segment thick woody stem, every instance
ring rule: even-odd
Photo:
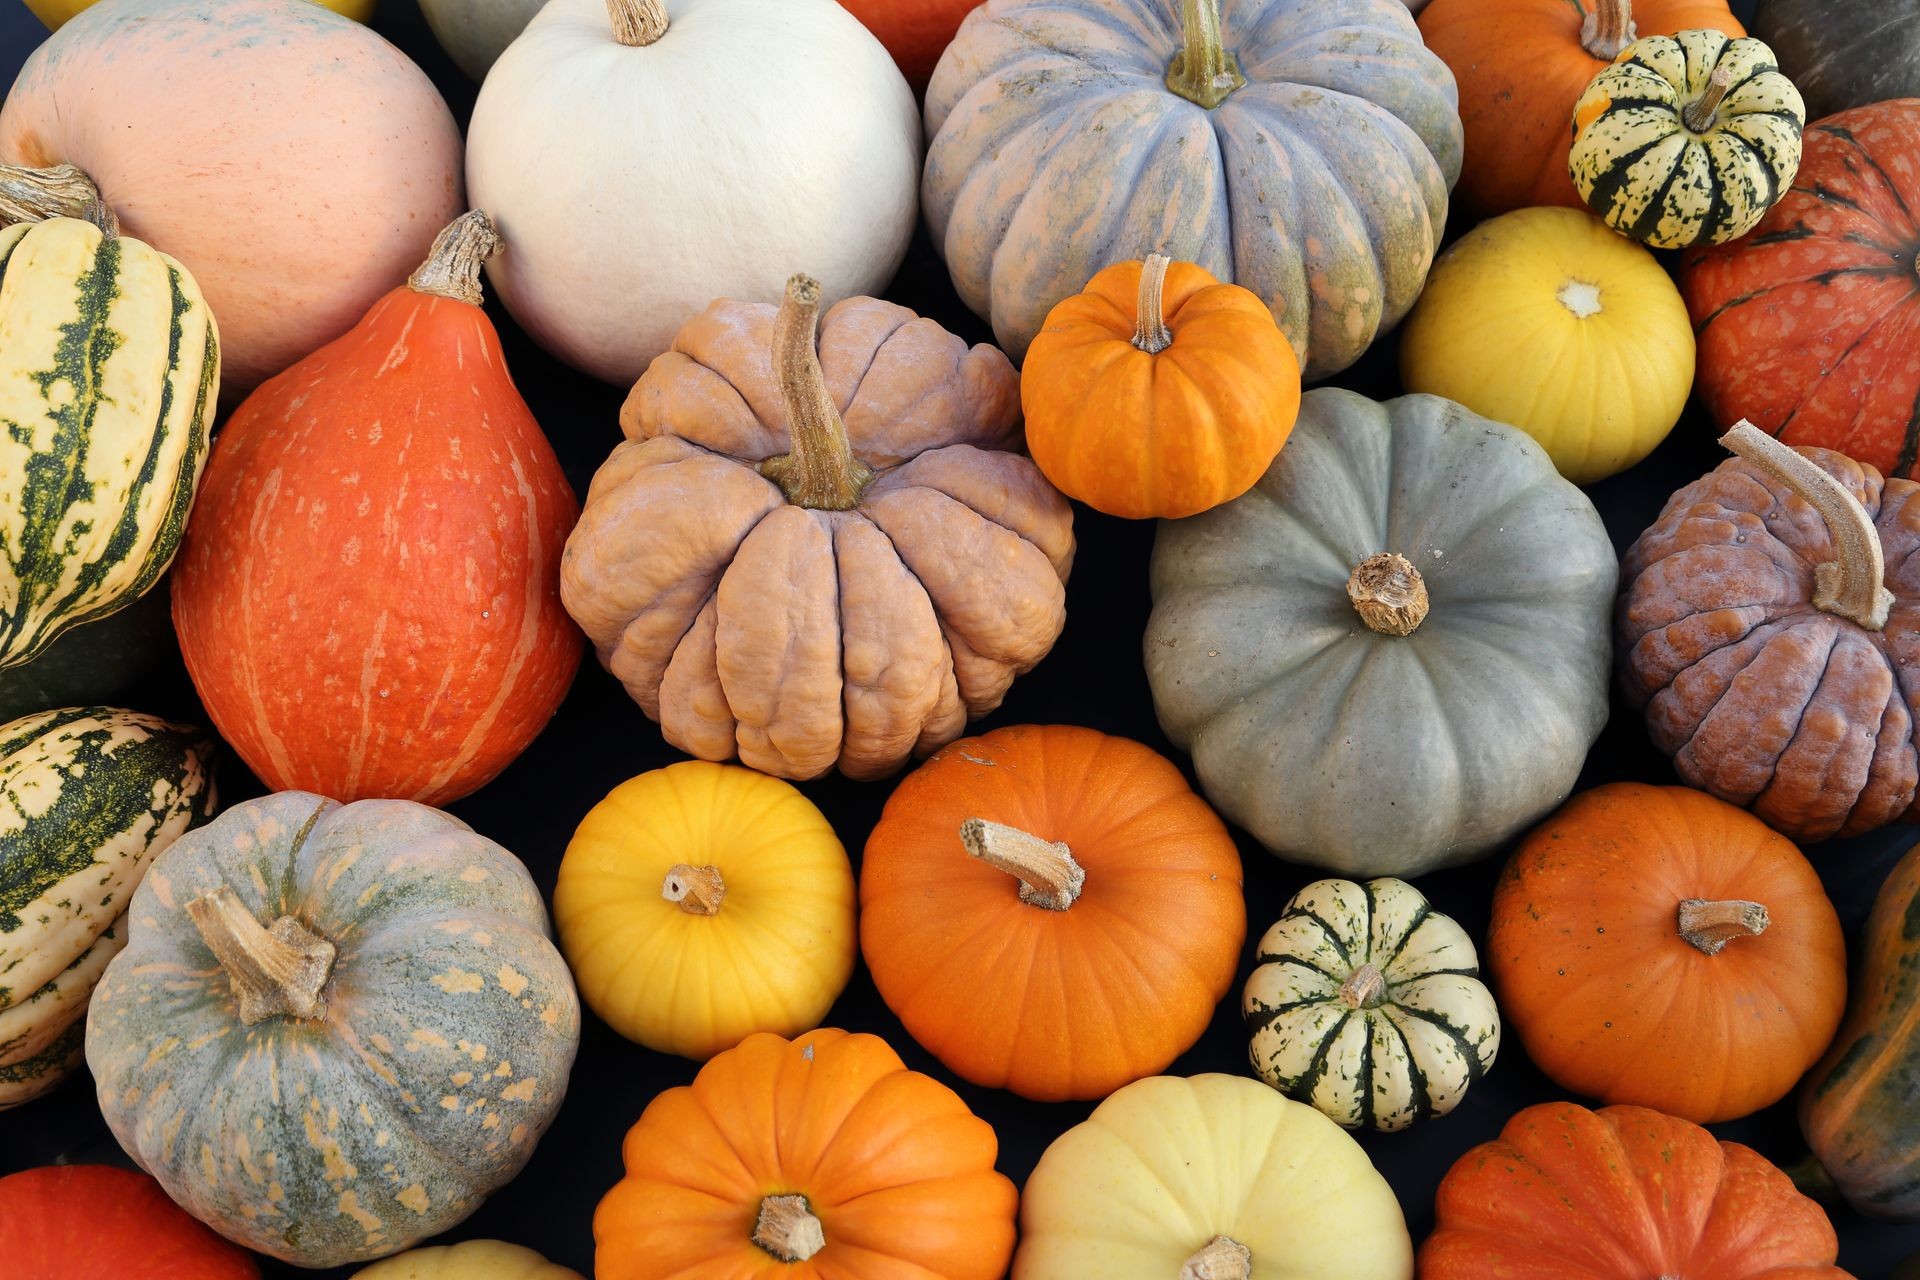
[[[727,890],[720,869],[711,865],[698,866],[680,863],[670,868],[663,881],[661,893],[662,898],[677,905],[685,913],[711,917],[720,911]]]
[[[1249,1248],[1221,1234],[1215,1237],[1184,1262],[1177,1280],[1250,1280],[1252,1273],[1252,1256]]]
[[[0,163],[0,227],[21,222],[36,222],[58,217],[84,218],[94,223],[105,235],[119,235],[118,221],[104,203],[96,184],[81,170],[67,163],[39,169]]]
[[[248,1027],[275,1016],[307,1019],[325,1017],[325,1007],[321,995],[336,957],[336,947],[290,916],[281,916],[265,929],[232,890],[224,885],[186,904],[186,912],[228,978],[237,1001],[240,1020]]]
[[[1163,297],[1165,278],[1171,260],[1165,255],[1153,253],[1148,255],[1143,264],[1137,299],[1136,329],[1132,341],[1135,347],[1150,354],[1156,354],[1166,349],[1174,340],[1165,322]]]
[[[1732,83],[1733,72],[1731,67],[1723,64],[1715,67],[1710,75],[1706,92],[1698,99],[1686,106],[1682,113],[1682,120],[1688,129],[1696,133],[1704,133],[1713,128],[1718,111]]]
[[[795,1194],[766,1196],[762,1199],[751,1236],[754,1243],[783,1263],[793,1264],[807,1261],[826,1246],[822,1224],[811,1212],[806,1196]]]
[[[759,472],[782,488],[790,503],[815,510],[850,510],[857,505],[874,472],[853,456],[845,427],[825,382],[815,345],[821,285],[805,275],[791,276],[774,324],[772,363],[789,420],[791,452],[762,462]]]
[[[1631,0],[1599,0],[1585,17],[1580,34],[1581,44],[1591,56],[1610,62],[1638,37],[1631,11]]]
[[[629,47],[643,47],[655,43],[669,30],[669,20],[664,0],[605,0],[615,39],[619,44]]]
[[[1246,83],[1232,54],[1224,48],[1218,0],[1183,0],[1183,45],[1170,62],[1164,81],[1172,91],[1206,109],[1213,109]]]
[[[458,300],[477,306],[482,304],[482,293],[479,281],[482,265],[503,248],[503,242],[484,211],[472,210],[457,219],[439,233],[425,261],[409,278],[407,285],[416,292]]]
[[[1686,899],[1679,904],[1677,916],[1680,935],[1685,941],[1707,955],[1717,955],[1728,942],[1738,938],[1759,936],[1769,927],[1770,917],[1766,907],[1758,903],[1742,900],[1714,900]]]
[[[1376,966],[1369,962],[1361,965],[1352,972],[1339,988],[1337,997],[1351,1009],[1371,1008],[1377,1004],[1386,987],[1384,976]]]
[[[1364,559],[1350,575],[1347,588],[1351,603],[1366,625],[1376,633],[1399,637],[1407,636],[1417,629],[1429,612],[1430,601],[1423,577],[1412,563],[1398,554],[1383,552]]]
[[[1019,897],[1027,904],[1051,910],[1065,910],[1073,904],[1084,887],[1085,874],[1065,844],[1047,841],[1011,826],[970,817],[960,827],[960,840],[968,853],[996,869],[1016,877],[1021,883]]]

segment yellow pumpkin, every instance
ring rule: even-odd
[[[1694,376],[1695,342],[1685,304],[1661,264],[1643,247],[1615,234],[1585,211],[1556,207],[1518,210],[1480,224],[1439,258],[1404,331],[1400,354],[1405,389],[1443,396],[1487,417],[1519,427],[1544,447],[1563,477],[1586,485],[1625,469],[1646,456],[1669,432],[1684,408]]]
[[[621,784],[585,816],[562,860],[552,901],[556,927],[583,1000],[617,1032],[649,1048],[703,1061],[760,1030],[790,1037],[818,1025],[851,976],[856,952],[855,881],[847,855],[825,817],[792,785],[744,768],[694,760],[655,770]]]
[[[577,1272],[550,1262],[532,1250],[494,1240],[473,1240],[453,1245],[417,1249],[377,1262],[355,1273],[351,1280],[582,1280]]]
[[[68,21],[94,4],[97,0],[25,0],[26,6],[51,30],[57,30]],[[314,0],[325,7],[362,23],[370,21],[377,0]]]

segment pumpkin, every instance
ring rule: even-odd
[[[420,0],[420,9],[438,43],[465,74],[476,82],[483,81],[494,62],[509,44],[521,34],[530,19],[542,6],[545,0]]]
[[[1680,282],[1699,336],[1700,395],[1715,423],[1725,428],[1744,418],[1791,444],[1834,449],[1892,476],[1913,477],[1920,445],[1920,355],[1910,338],[1920,320],[1920,218],[1920,99],[1861,107],[1807,127],[1799,177],[1749,237],[1684,257]]]
[[[1420,13],[1419,26],[1427,46],[1447,64],[1457,80],[1466,151],[1457,194],[1463,203],[1484,216],[1541,204],[1580,207],[1583,202],[1568,174],[1569,122],[1583,90],[1639,36],[1666,35],[1685,29],[1713,29],[1733,37],[1745,34],[1724,0],[1435,0]]]
[[[790,1036],[818,1025],[851,977],[855,957],[854,878],[846,853],[823,814],[791,785],[749,770],[703,762],[684,762],[627,780],[589,811],[569,843],[552,897],[562,945],[586,1003],[621,1034],[652,1049],[704,1060],[760,1030]]]
[[[232,400],[341,333],[420,259],[434,232],[460,210],[460,135],[449,111],[425,75],[400,52],[366,27],[307,0],[221,0],[218,23],[208,21],[204,0],[106,0],[87,9],[29,55],[0,112],[0,162],[23,166],[77,166],[33,175],[76,211],[95,195],[119,214],[127,232],[178,258],[192,272],[221,328],[223,386]],[[235,127],[245,121],[272,121],[273,128]]]
[[[1154,604],[1144,644],[1155,711],[1170,739],[1191,753],[1202,788],[1224,815],[1281,855],[1350,875],[1407,875],[1480,857],[1564,799],[1608,713],[1608,618],[1617,574],[1611,544],[1594,508],[1525,434],[1432,396],[1407,396],[1381,405],[1341,389],[1309,391],[1288,444],[1253,491],[1208,513],[1159,527],[1150,573]]]
[[[1097,1276],[1208,1280],[1413,1280],[1412,1249],[1395,1196],[1359,1146],[1325,1116],[1243,1077],[1209,1074],[1188,1079],[1157,1076],[1126,1085],[1048,1147],[1025,1186],[1021,1214],[1021,1241],[1011,1280],[1082,1280]]]
[[[0,1240],[5,1240],[9,1280],[221,1280],[258,1280],[260,1271],[247,1253],[215,1234],[171,1202],[153,1179],[135,1171],[105,1166],[82,1165],[33,1168],[0,1177]]]
[[[178,653],[170,615],[170,591],[165,579],[126,607],[98,620],[67,629],[34,660],[0,670],[0,724],[33,713],[66,706],[111,704],[125,699],[132,691],[150,686]]]
[[[1696,1280],[1853,1280],[1836,1266],[1836,1233],[1819,1206],[1794,1190],[1791,1180],[1748,1147],[1720,1140],[1694,1124],[1641,1107],[1615,1106],[1593,1111],[1562,1101],[1529,1106],[1508,1121],[1498,1139],[1468,1150],[1447,1172],[1436,1197],[1436,1229],[1420,1249],[1420,1280],[1562,1280],[1573,1274],[1600,1280],[1644,1280],[1652,1275]]]
[[[1316,881],[1297,892],[1262,939],[1242,998],[1253,1067],[1261,1078],[1290,1097],[1312,1105],[1344,1127],[1397,1131],[1427,1117],[1448,1114],[1493,1064],[1500,1044],[1500,1019],[1492,996],[1478,978],[1478,957],[1466,932],[1405,881],[1384,877],[1364,884],[1334,879]]]
[[[1743,422],[1721,440],[1739,456],[1678,491],[1623,557],[1617,639],[1623,692],[1631,705],[1645,712],[1650,735],[1688,784],[1750,809],[1776,829],[1802,842],[1856,834],[1912,815],[1917,773],[1914,721],[1920,698],[1920,558],[1920,483],[1891,479],[1824,448],[1795,451]]]
[[[949,744],[897,787],[866,845],[860,886],[862,951],[881,995],[915,1040],[968,1081],[1043,1100],[1094,1099],[1167,1066],[1198,1039],[1233,980],[1246,928],[1239,854],[1223,825],[1170,762],[1136,742],[1070,726],[1019,726]]]
[[[652,1099],[624,1142],[625,1175],[602,1199],[594,1215],[596,1280],[663,1280],[697,1271],[747,1280],[803,1275],[819,1280],[856,1280],[909,1274],[935,1280],[999,1280],[1013,1246],[1016,1190],[995,1168],[997,1137],[951,1090],[930,1077],[908,1070],[889,1046],[877,1036],[821,1028],[789,1041],[768,1033],[757,1033],[707,1062],[690,1085],[668,1090]]]
[[[0,490],[0,671],[31,661],[69,627],[107,616],[149,591],[176,554],[204,465],[220,379],[221,360],[218,330],[193,278],[176,260],[120,233],[114,217],[96,203],[91,221],[58,217],[0,228],[0,333],[6,334],[0,365]],[[0,166],[0,221],[35,214],[32,191],[15,188],[10,167]]]
[[[793,263],[811,263],[829,301],[881,291],[900,266],[913,230],[920,143],[912,95],[881,45],[837,4],[786,0],[674,0],[670,13],[665,0],[550,0],[489,73],[469,122],[467,176],[473,202],[493,214],[514,250],[488,269],[497,294],[522,327],[553,354],[598,378],[628,385],[672,344],[679,328],[716,297],[774,302]]]
[[[580,1031],[577,999],[563,960],[548,939],[545,909],[530,876],[513,856],[445,813],[405,801],[336,802],[306,793],[282,792],[243,803],[171,845],[152,865],[129,906],[130,941],[101,978],[87,1022],[86,1053],[105,1119],[122,1146],[194,1215],[244,1246],[305,1267],[331,1267],[387,1255],[456,1225],[523,1166],[563,1098]]]
[[[964,303],[991,322],[1000,345],[1020,361],[1051,310],[1116,258],[1155,251],[1252,290],[1267,304],[1311,380],[1342,370],[1410,308],[1438,245],[1462,154],[1452,77],[1426,49],[1399,0],[1243,0],[990,0],[968,16],[933,76],[924,105],[929,148],[921,193],[928,226]]]
[[[484,214],[469,213],[444,230],[425,263],[351,330],[248,397],[222,429],[174,584],[174,613],[183,657],[210,718],[251,769],[271,787],[312,790],[345,800],[386,797],[445,803],[492,779],[538,735],[563,700],[579,661],[580,645],[555,589],[561,548],[578,508],[557,459],[513,382],[477,286],[479,263],[500,246]]]
[[[1913,0],[1885,0],[1873,6],[1837,5],[1821,0],[1758,0],[1753,21],[1753,33],[1776,51],[1782,71],[1791,78],[1803,96],[1809,116],[1816,119],[1859,106],[1920,95],[1920,4]]]
[[[24,0],[28,8],[51,30],[57,30],[75,16],[98,0]],[[315,0],[327,8],[363,23],[370,21],[376,0]]]
[[[1838,919],[1815,871],[1792,843],[1747,813],[1692,789],[1618,782],[1581,793],[1524,839],[1497,884],[1487,942],[1490,969],[1507,1016],[1533,1062],[1563,1088],[1607,1102],[1646,1106],[1699,1123],[1716,1123],[1749,1114],[1782,1098],[1824,1051],[1841,1019],[1846,989],[1845,947]]]
[[[129,898],[156,854],[212,813],[215,791],[208,760],[212,745],[197,733],[133,712],[87,706],[34,714],[0,727],[0,1109],[24,1102],[47,1092],[79,1064],[87,1003],[103,970],[127,942],[125,914]]]
[[[582,1280],[576,1272],[547,1261],[532,1250],[494,1240],[471,1240],[453,1245],[416,1249],[371,1265],[354,1274],[353,1280]]]
[[[1084,291],[1056,305],[1029,351],[1020,384],[1028,447],[1037,465],[1065,493],[1105,513],[1131,518],[1185,517],[1239,496],[1258,479],[1283,443],[1297,415],[1300,395],[1298,361],[1264,303],[1247,289],[1218,282],[1200,267],[1151,254],[1142,262],[1121,262],[1098,273]]]
[[[916,93],[924,91],[935,66],[967,13],[983,0],[840,0],[885,46]]]
[[[1402,382],[1409,390],[1445,396],[1486,417],[1519,427],[1543,446],[1562,475],[1580,485],[1593,483],[1637,463],[1665,438],[1685,408],[1694,378],[1694,345],[1685,305],[1664,268],[1649,252],[1620,237],[1584,212],[1554,207],[1520,210],[1483,222],[1443,252],[1401,336]]]
[[[812,778],[837,766],[851,778],[876,778],[960,735],[965,721],[997,707],[1011,681],[1045,656],[1064,624],[1064,586],[1074,551],[1070,505],[1015,448],[1020,440],[1016,374],[997,349],[975,347],[895,304],[865,297],[840,303],[820,319],[820,284],[796,275],[781,306],[721,300],[690,322],[635,386],[620,414],[625,439],[596,474],[561,564],[561,597],[607,667],[675,747],[709,761],[732,758],[778,777]]]
[[[1638,40],[1588,86],[1576,103],[1569,169],[1581,198],[1616,231],[1661,249],[1720,243],[1747,234],[1790,185],[1799,166],[1805,111],[1797,89],[1777,70],[1771,49],[1759,41],[1702,29]]]

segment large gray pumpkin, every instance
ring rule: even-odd
[[[1759,0],[1751,33],[1773,49],[1781,70],[1801,92],[1809,121],[1865,104],[1920,95],[1920,0]]]
[[[1224,813],[1282,856],[1357,876],[1410,875],[1481,856],[1563,800],[1607,716],[1610,612],[1618,566],[1595,508],[1527,435],[1441,398],[1414,394],[1381,405],[1348,391],[1310,391],[1286,446],[1254,490],[1206,514],[1161,524],[1151,565],[1154,608],[1144,646],[1156,711],[1169,737],[1191,752],[1204,792]]]

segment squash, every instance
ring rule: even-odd
[[[154,587],[122,609],[93,622],[67,629],[33,661],[0,669],[0,724],[33,713],[68,706],[113,704],[137,689],[149,687],[178,655],[171,619],[169,582],[164,576]]]
[[[545,909],[527,870],[509,853],[439,810],[403,801],[336,802],[307,793],[281,792],[243,803],[170,846],[152,865],[129,907],[130,941],[101,978],[87,1022],[86,1054],[106,1121],[121,1144],[187,1211],[248,1248],[306,1267],[336,1266],[387,1255],[458,1224],[522,1167],[562,1101],[579,1036],[578,1000],[561,956],[548,940]]]
[[[51,1089],[79,1064],[87,1003],[104,968],[127,943],[126,904],[156,854],[209,816],[215,804],[209,741],[192,731],[128,711],[89,707],[39,713],[0,726],[0,1110],[32,1099]]]
[[[210,716],[223,736],[270,788],[313,790],[342,800],[389,797],[444,804],[492,780],[540,733],[563,699],[579,663],[580,645],[556,592],[560,549],[579,508],[551,447],[512,382],[496,332],[480,306],[478,266],[500,244],[483,213],[451,223],[410,281],[378,302],[357,326],[251,395],[224,425],[174,582],[174,612],[183,658]]]
[[[629,385],[674,341],[677,330],[716,297],[775,303],[793,263],[812,263],[828,302],[881,291],[901,264],[913,229],[920,142],[912,95],[881,45],[846,10],[821,0],[674,0],[670,15],[665,0],[549,0],[487,76],[469,124],[467,174],[472,200],[495,217],[514,250],[488,268],[496,293],[521,326],[555,356],[605,381]]]
[[[1713,29],[1735,38],[1746,34],[1724,0],[1435,0],[1421,12],[1419,27],[1428,47],[1448,65],[1457,80],[1466,151],[1457,196],[1470,210],[1486,216],[1538,205],[1583,206],[1568,173],[1569,124],[1577,100],[1596,76],[1639,36],[1670,35],[1684,29]]]
[[[504,49],[518,37],[546,0],[420,0],[420,9],[437,41],[462,72],[475,81],[482,82]]]
[[[531,1250],[494,1240],[470,1240],[453,1245],[417,1249],[392,1257],[356,1272],[351,1280],[582,1280],[578,1273],[549,1262]]]
[[[1661,249],[1720,243],[1747,234],[1790,185],[1799,166],[1805,110],[1797,89],[1777,70],[1771,49],[1759,41],[1702,29],[1637,40],[1588,86],[1576,103],[1568,170],[1587,205],[1618,232]]]
[[[951,743],[897,787],[865,847],[860,888],[862,950],[880,995],[915,1039],[963,1079],[1041,1100],[1098,1099],[1130,1081],[1161,1071],[1198,1039],[1232,983],[1246,929],[1240,860],[1228,831],[1170,762],[1136,742],[1070,726],[1019,726]]]
[[[1638,463],[1665,438],[1685,408],[1694,378],[1694,342],[1685,305],[1662,265],[1646,250],[1612,233],[1600,221],[1580,211],[1554,207],[1515,211],[1481,223],[1442,253],[1401,337],[1401,381],[1409,390],[1445,396],[1490,419],[1519,427],[1541,444],[1563,476],[1584,486]]]
[[[95,195],[118,213],[128,233],[179,259],[194,274],[221,329],[223,387],[231,401],[342,332],[419,260],[436,230],[460,211],[460,134],[444,102],[420,69],[372,30],[307,0],[221,0],[218,23],[207,22],[205,0],[107,0],[89,8],[29,55],[0,112],[0,164],[78,167],[83,182],[63,168],[34,175],[76,211]],[[273,128],[235,126],[271,120]]]
[[[702,762],[684,762],[640,775],[618,786],[586,815],[566,849],[552,899],[562,946],[587,1004],[619,1033],[650,1048],[703,1061],[759,1030],[790,1037],[818,1025],[852,976],[856,947],[854,875],[846,854],[827,819],[791,785],[745,769]]]
[[[1920,713],[1920,649],[1914,644],[1920,608],[1920,483],[1891,479],[1826,449],[1792,450],[1744,422],[1721,439],[1738,457],[1679,490],[1623,557],[1617,635],[1622,691],[1631,706],[1644,710],[1653,744],[1669,755],[1684,782],[1752,810],[1774,828],[1802,842],[1865,832],[1914,814],[1917,761],[1913,722]]]
[[[1150,571],[1154,606],[1143,646],[1156,714],[1170,739],[1191,753],[1202,789],[1223,814],[1279,854],[1348,875],[1410,875],[1482,856],[1565,798],[1608,713],[1609,619],[1617,573],[1610,542],[1594,508],[1526,435],[1432,396],[1407,396],[1381,405],[1345,390],[1317,389],[1303,397],[1300,420],[1273,466],[1249,494],[1197,517],[1160,526]]]
[[[1257,295],[1235,285],[1221,284],[1199,267],[1151,253],[1143,262],[1122,262],[1099,272],[1082,292],[1056,305],[1029,351],[1020,384],[1028,447],[1038,466],[1061,491],[1103,512],[1128,518],[1185,517],[1239,496],[1257,480],[1282,445],[1299,410],[1299,370],[1292,348]]]
[[[0,1239],[6,1242],[8,1280],[202,1280],[259,1280],[259,1269],[247,1253],[212,1232],[170,1201],[152,1178],[134,1171],[95,1164],[30,1168],[0,1178]]]
[[[840,0],[885,46],[916,93],[923,93],[935,66],[968,12],[977,7],[983,0]]]
[[[1021,361],[1051,310],[1116,258],[1159,252],[1253,291],[1268,305],[1310,380],[1344,369],[1412,306],[1440,240],[1462,152],[1452,77],[1425,48],[1399,0],[1244,0],[990,0],[967,17],[931,81],[924,106],[929,148],[921,193],[928,226],[963,302],[991,323],[1000,345]]]
[[[51,30],[55,31],[79,13],[94,4],[98,0],[24,0],[28,8]],[[375,0],[315,0],[327,8],[362,23],[369,22],[375,7]]]
[[[0,672],[33,660],[66,629],[109,615],[149,591],[176,554],[204,465],[220,380],[221,360],[218,330],[193,277],[176,260],[120,233],[114,216],[95,203],[91,221],[59,217],[37,222],[36,192],[9,166],[0,165],[0,222],[26,217],[0,230],[0,334],[0,418],[9,428],[0,438]]]
[[[1817,119],[1856,107],[1920,95],[1920,3],[1915,0],[1885,0],[1870,6],[1832,3],[1828,0],[1757,0],[1752,32],[1776,51],[1781,70],[1791,78],[1803,96],[1809,118]]]
[[[1016,449],[1020,438],[1016,375],[1000,351],[967,343],[904,308],[872,298],[845,300],[820,319],[821,286],[796,275],[780,307],[721,300],[691,321],[634,387],[620,415],[625,438],[597,473],[561,565],[561,595],[601,660],[675,747],[709,761],[732,758],[777,777],[810,778],[836,767],[852,778],[879,777],[959,736],[966,720],[997,707],[1012,680],[1046,655],[1064,624],[1064,585],[1074,555],[1071,506]]]
[[[1243,1077],[1209,1074],[1186,1079],[1156,1076],[1127,1085],[1049,1145],[1026,1185],[1021,1207],[1021,1241],[1011,1280],[1086,1280],[1090,1277],[1203,1280],[1413,1280],[1412,1246],[1393,1192],[1358,1145],[1322,1114]]]
[[[1890,476],[1914,477],[1920,444],[1920,353],[1910,338],[1920,324],[1920,277],[1914,268],[1920,245],[1920,176],[1910,159],[1920,152],[1920,101],[1909,99],[1861,107],[1807,127],[1799,177],[1749,237],[1688,255],[1682,261],[1680,281],[1699,338],[1700,396],[1715,423],[1724,428],[1744,418],[1791,444],[1835,449]]]
[[[595,1280],[660,1280],[697,1272],[753,1280],[803,1275],[818,1280],[857,1280],[907,1274],[945,1280],[999,1280],[1012,1250],[1017,1192],[994,1168],[997,1137],[948,1087],[906,1067],[879,1037],[821,1028],[791,1040],[758,1033],[709,1061],[691,1083],[653,1098],[624,1141],[625,1175],[601,1200],[594,1216]]]
[[[1597,1280],[1645,1280],[1652,1275],[1715,1280],[1853,1280],[1834,1264],[1838,1247],[1834,1229],[1818,1205],[1796,1192],[1789,1178],[1748,1147],[1715,1139],[1705,1128],[1645,1108],[1614,1105],[1594,1112],[1564,1101],[1530,1106],[1507,1121],[1499,1138],[1469,1150],[1447,1172],[1436,1197],[1436,1229],[1420,1249],[1420,1280],[1565,1280],[1571,1273]]]
[[[1383,877],[1364,884],[1330,879],[1313,882],[1295,894],[1261,941],[1242,997],[1252,1064],[1258,1076],[1291,1098],[1311,1104],[1343,1127],[1398,1131],[1426,1118],[1448,1114],[1493,1064],[1500,1045],[1500,1019],[1493,997],[1479,979],[1478,957],[1466,932],[1405,881]]]

